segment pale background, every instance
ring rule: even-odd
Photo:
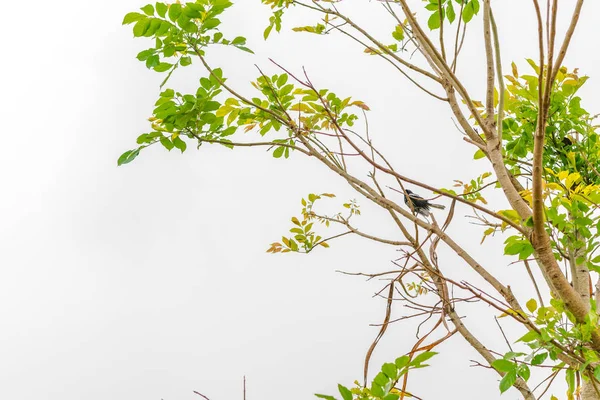
[[[376,271],[388,268],[396,253],[393,248],[349,237],[311,255],[266,255],[265,249],[289,229],[289,217],[299,214],[301,197],[311,192],[334,192],[340,197],[331,204],[355,197],[341,181],[316,163],[299,157],[276,161],[263,151],[204,146],[199,152],[191,145],[184,155],[156,147],[146,151],[132,164],[117,169],[116,158],[124,151],[134,147],[137,135],[149,130],[147,123],[162,77],[134,59],[137,52],[151,45],[147,39],[132,39],[131,27],[121,27],[122,15],[146,4],[139,0],[73,1],[45,1],[3,2],[0,115],[3,142],[0,148],[0,320],[0,398],[14,400],[197,399],[194,389],[216,400],[241,399],[242,376],[248,376],[248,399],[311,399],[313,392],[335,394],[338,381],[347,385],[362,376],[362,359],[378,329],[368,326],[382,319],[385,303],[370,296],[383,284],[341,275],[334,270]],[[253,93],[247,81],[257,76],[255,62],[271,74],[277,72],[266,58],[271,57],[297,72],[304,65],[317,85],[364,100],[373,110],[369,113],[372,135],[400,172],[439,187],[451,185],[453,179],[469,179],[488,168],[472,161],[473,149],[464,143],[451,122],[448,107],[418,92],[386,64],[362,54],[362,49],[337,35],[322,37],[288,31],[265,42],[261,38],[269,11],[256,0],[242,0],[223,16],[225,34],[246,36],[255,56],[231,49],[211,50],[207,56],[213,65],[222,65],[231,83],[245,93]],[[470,359],[481,359],[457,336],[439,348],[442,354],[431,360],[432,368],[413,373],[410,387],[426,400],[439,398],[498,399],[497,376],[492,371],[470,367]],[[496,15],[502,37],[504,69],[509,73],[512,59],[525,71],[524,57],[537,58],[533,9],[529,1],[498,2]],[[582,91],[586,109],[600,112],[597,48],[599,3],[587,2],[565,64],[593,76]],[[452,230],[487,267],[510,281],[517,293],[527,300],[530,287],[520,268],[501,256],[501,237],[479,246],[480,230],[462,220]],[[475,21],[461,61],[461,74],[475,98],[483,98],[481,28]],[[392,327],[374,355],[373,368],[408,351],[414,340],[414,323]],[[393,23],[376,2],[347,1],[351,14],[387,41]],[[464,322],[496,349],[507,351],[498,331],[482,306]],[[389,236],[397,235],[383,213],[365,206],[360,227]],[[203,72],[196,63],[178,75],[169,85],[190,92]],[[472,276],[455,258],[446,257],[444,267],[460,279]],[[284,20],[284,29],[315,21],[295,11]],[[520,394],[513,389],[501,398],[518,399]],[[567,0],[559,5],[564,9],[575,3]]]

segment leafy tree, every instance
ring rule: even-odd
[[[371,275],[389,278],[381,293],[387,293],[387,313],[378,336],[366,355],[363,380],[350,388],[338,385],[343,400],[418,398],[418,388],[407,388],[410,371],[424,367],[438,345],[457,333],[479,353],[482,364],[501,376],[499,389],[502,393],[513,387],[527,400],[537,399],[552,391],[556,376],[567,381],[567,398],[600,399],[600,331],[598,324],[600,249],[600,146],[594,116],[584,109],[578,91],[588,78],[562,65],[582,11],[583,0],[575,1],[565,36],[556,35],[557,0],[542,5],[533,0],[540,52],[527,61],[530,69],[523,75],[512,62],[511,73],[504,76],[500,42],[490,0],[426,0],[415,4],[406,0],[372,2],[372,7],[383,8],[395,26],[387,38],[377,38],[344,11],[344,0],[261,0],[272,10],[263,38],[281,30],[285,15],[302,8],[313,13],[314,25],[296,27],[292,30],[319,35],[340,34],[362,45],[365,52],[394,66],[396,71],[426,94],[448,105],[466,141],[471,144],[480,174],[469,182],[457,181],[452,188],[437,188],[399,173],[364,124],[369,108],[364,102],[313,85],[308,71],[296,72],[274,62],[274,76],[260,71],[252,85],[256,91],[252,96],[230,85],[220,68],[212,66],[206,54],[213,45],[229,46],[251,53],[244,37],[227,38],[218,30],[224,13],[233,4],[227,0],[199,0],[182,4],[152,3],[126,15],[123,24],[132,24],[134,36],[152,39],[153,46],[136,55],[147,67],[165,75],[151,120],[151,129],[137,138],[138,147],[124,153],[118,160],[119,166],[133,161],[143,149],[153,145],[186,151],[190,143],[199,148],[211,143],[230,147],[267,147],[274,158],[311,157],[321,162],[323,170],[342,177],[363,199],[384,210],[397,228],[399,238],[385,238],[359,229],[354,223],[361,213],[358,201],[343,202],[338,213],[326,216],[318,206],[336,196],[330,193],[305,195],[299,215],[291,219],[291,232],[269,246],[268,253],[309,252],[328,247],[343,236],[352,235],[387,244],[402,252],[394,270]],[[470,239],[448,233],[458,203],[470,208],[477,223],[482,226],[482,242],[491,235],[506,234],[504,256],[527,271],[533,283],[530,297],[517,298],[511,290],[510,281],[503,282],[459,244]],[[416,318],[434,322],[407,353],[382,366],[372,380],[368,381],[369,357],[390,323],[390,311],[395,301],[412,303]],[[507,338],[511,352],[495,352],[463,322],[463,302],[475,300],[487,304],[495,315],[509,319],[522,326],[520,337]],[[476,18],[482,18],[487,81],[485,99],[477,101],[457,76],[458,62],[469,25]],[[410,200],[405,206],[393,200],[394,191],[406,196],[407,183],[451,201],[441,226],[434,216],[419,216]],[[176,69],[199,63],[206,72],[195,93],[181,93],[165,86]],[[485,282],[485,287],[464,280],[437,253],[441,241]],[[495,191],[502,194],[510,208],[490,209],[485,198]],[[545,371],[548,377],[535,387],[530,380],[532,369]],[[531,270],[538,269],[544,279],[538,283]],[[316,395],[329,400],[336,396]],[[338,229],[326,236],[327,229]]]

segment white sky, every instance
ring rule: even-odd
[[[3,192],[0,201],[0,355],[0,398],[14,400],[197,399],[194,389],[214,399],[241,399],[242,376],[247,375],[248,399],[309,399],[315,392],[335,394],[337,383],[349,384],[362,376],[362,357],[379,329],[368,326],[383,319],[384,303],[370,297],[382,284],[341,275],[334,271],[385,271],[396,254],[393,248],[350,237],[310,255],[266,255],[265,249],[289,229],[289,218],[300,213],[300,199],[308,193],[333,192],[340,196],[333,203],[356,197],[341,180],[301,155],[277,161],[261,150],[228,149],[207,145],[197,152],[191,145],[184,155],[155,148],[145,151],[134,163],[117,169],[116,158],[134,145],[136,136],[148,130],[147,123],[162,77],[134,59],[137,52],[152,45],[147,39],[132,39],[131,28],[120,26],[124,14],[146,4],[137,0],[108,0],[101,2],[31,0],[4,4],[0,111],[4,141],[0,149],[0,176]],[[266,60],[269,56],[296,72],[304,65],[317,85],[363,100],[373,109],[369,115],[372,136],[400,172],[439,187],[449,187],[454,179],[470,179],[488,167],[472,161],[473,149],[463,143],[444,105],[423,95],[382,62],[362,54],[362,49],[338,36],[321,37],[298,33],[274,34],[266,44],[261,38],[269,13],[257,0],[242,0],[223,16],[225,34],[246,36],[255,56],[230,49],[208,51],[211,64],[222,66],[231,83],[245,93],[252,93],[247,81],[257,76],[255,62],[271,74],[278,71]],[[438,349],[443,353],[432,360],[432,368],[415,372],[408,387],[427,400],[449,396],[465,400],[500,398],[494,372],[468,366],[480,357],[457,336]],[[532,4],[513,0],[498,2],[496,15],[502,37],[505,72],[513,60],[525,71],[524,57],[536,58]],[[582,91],[586,109],[600,112],[597,45],[600,4],[588,1],[565,64],[592,76]],[[462,220],[452,230],[464,245],[527,300],[530,287],[518,267],[501,257],[501,237],[479,246],[480,231]],[[461,74],[475,98],[483,98],[481,28],[474,23],[460,63]],[[373,357],[372,369],[405,353],[414,340],[414,323],[392,326]],[[348,1],[350,14],[387,40],[393,23],[376,2]],[[501,336],[482,306],[464,322],[492,346],[506,352]],[[364,206],[361,228],[390,237],[397,234],[380,211]],[[196,63],[174,78],[170,85],[189,92],[204,73]],[[446,258],[443,266],[461,280],[473,275],[453,258]],[[283,28],[314,22],[290,12]],[[520,393],[511,389],[502,399],[518,399]],[[561,3],[561,8],[572,7],[573,0]]]

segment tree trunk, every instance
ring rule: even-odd
[[[600,396],[594,387],[592,383],[588,381],[584,381],[582,390],[581,395],[582,400],[600,400]],[[595,287],[594,300],[596,303],[596,305],[600,304],[600,278],[596,283]],[[597,309],[598,313],[600,310]]]
[[[600,397],[594,388],[592,383],[588,381],[589,382],[584,382],[583,387],[583,389],[581,393],[581,399],[584,400],[600,400]]]

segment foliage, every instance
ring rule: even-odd
[[[448,329],[447,335],[425,348],[446,340],[458,331],[502,377],[498,386],[502,393],[515,385],[526,398],[530,392],[527,386],[533,368],[550,367],[553,377],[564,372],[570,400],[589,382],[600,383],[600,335],[596,302],[591,296],[589,272],[600,272],[600,212],[600,148],[595,117],[583,108],[579,90],[588,79],[575,69],[555,68],[554,59],[526,60],[533,72],[521,75],[513,62],[510,75],[501,76],[499,42],[489,0],[425,0],[419,15],[434,34],[427,36],[405,1],[381,3],[392,19],[391,42],[378,40],[337,8],[343,0],[261,0],[272,11],[263,34],[265,40],[274,32],[281,32],[284,15],[296,6],[309,10],[320,18],[311,25],[292,27],[293,31],[324,36],[337,31],[361,44],[366,54],[384,59],[427,94],[449,103],[469,143],[475,145],[474,159],[491,164],[491,173],[484,168],[471,179],[455,179],[452,189],[438,189],[399,174],[371,139],[366,122],[368,107],[364,102],[314,86],[305,70],[302,77],[275,63],[279,73],[266,75],[261,69],[253,82],[254,96],[247,97],[230,87],[221,68],[212,68],[205,57],[210,46],[225,46],[251,53],[243,36],[227,39],[219,30],[222,14],[233,4],[226,0],[198,0],[190,3],[151,3],[125,16],[122,24],[132,24],[134,37],[150,38],[154,45],[136,56],[146,67],[164,75],[161,90],[176,69],[196,64],[207,70],[195,93],[183,94],[172,88],[162,89],[150,119],[151,130],[138,136],[137,146],[118,157],[118,166],[132,162],[144,148],[160,143],[164,149],[186,151],[189,145],[218,144],[231,148],[265,146],[277,160],[301,153],[314,158],[342,178],[362,197],[388,212],[406,241],[390,240],[363,232],[351,224],[362,211],[356,199],[342,204],[342,211],[330,216],[318,213],[314,204],[334,194],[311,194],[302,199],[301,216],[292,218],[291,233],[270,245],[267,253],[310,253],[313,249],[329,247],[332,241],[349,233],[394,246],[403,255],[393,262],[399,269],[369,276],[393,276],[389,281],[388,313],[374,347],[387,327],[395,289],[408,303],[437,296],[437,305],[419,304],[417,316],[439,316],[439,322],[419,342],[441,327]],[[510,290],[469,255],[446,232],[457,202],[469,207],[477,224],[483,227],[482,245],[488,236],[505,233],[503,254],[529,271],[530,263],[538,266],[546,279],[546,305],[534,279],[538,299],[529,298],[523,308]],[[490,353],[464,326],[455,306],[475,300],[484,302],[527,329],[515,342],[518,351]],[[392,400],[407,397],[406,382],[410,370],[425,367],[424,362],[437,353],[415,351],[383,366],[368,387],[355,382],[355,388],[338,387],[343,400],[374,399]],[[488,88],[485,101],[472,100],[455,72],[467,25],[482,13],[485,30]],[[406,196],[406,183],[423,187],[453,201],[443,227],[433,220],[419,218],[390,199],[376,174],[383,174],[397,183],[397,188],[387,187]],[[492,295],[470,283],[450,278],[442,272],[436,248],[441,239],[498,294]],[[488,203],[488,194],[500,188],[511,208],[494,210]],[[444,39],[450,27],[455,27],[453,62],[445,51]],[[350,155],[363,162],[370,181],[348,167]],[[406,73],[402,67],[436,85],[444,94],[439,96]],[[431,72],[411,63],[415,51],[426,56]],[[332,224],[343,230],[327,238],[316,232],[315,225],[327,228]],[[436,36],[440,51],[427,41]],[[365,122],[364,133],[356,125],[361,119]],[[446,322],[451,321],[457,329],[451,333]],[[402,9],[402,19],[392,8]],[[453,297],[456,290],[467,297]],[[494,71],[499,78],[494,89]],[[316,397],[335,400],[327,394]],[[403,379],[402,390],[395,386]]]
[[[424,351],[414,357],[407,355],[398,358],[392,363],[384,363],[381,370],[372,381],[370,387],[363,387],[358,381],[354,381],[355,387],[349,389],[339,383],[338,388],[343,400],[398,400],[402,394],[410,397],[410,393],[403,392],[395,387],[398,382],[409,374],[410,370],[423,368],[429,365],[424,363],[438,353],[429,351]],[[337,400],[336,397],[317,393],[316,397],[328,400]]]

